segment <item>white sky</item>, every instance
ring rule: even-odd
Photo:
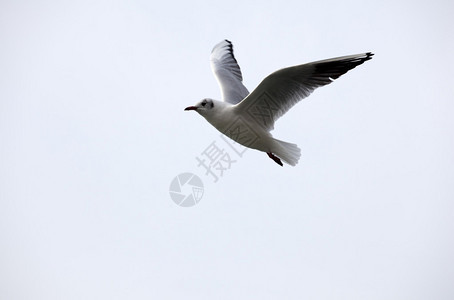
[[[4,1],[0,2],[0,268],[0,299],[436,299],[454,299],[454,141],[453,137],[454,85],[454,30],[452,1],[392,1],[359,1],[282,1],[228,2],[198,1],[153,3],[149,1]],[[330,57],[373,51],[376,56],[330,85],[317,90],[276,123],[275,137],[301,146],[302,158],[295,168],[277,165],[263,153],[250,150],[215,184],[194,159],[213,141],[220,141],[219,133],[197,114],[182,110],[205,97],[219,98],[220,93],[207,61],[212,47],[224,38],[232,40],[247,86],[251,91],[265,76],[279,68]],[[171,180],[183,171],[198,174],[206,185],[202,202],[191,208],[181,208],[171,201],[168,190]]]

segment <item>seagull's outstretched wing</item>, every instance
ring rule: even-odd
[[[242,74],[239,66],[233,54],[233,47],[231,41],[225,40],[216,45],[211,52],[210,61],[212,69],[221,89],[223,101],[233,104],[237,104],[246,97],[249,93],[248,91],[242,82]]]
[[[298,102],[312,93],[316,88],[326,85],[357,66],[372,58],[373,54],[369,52],[361,54],[346,56],[313,62],[305,64],[282,69],[275,72],[266,77],[243,101],[236,105],[236,110],[240,113],[245,113],[254,119],[267,130],[272,130],[274,127],[274,122]]]

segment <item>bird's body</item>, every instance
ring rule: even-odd
[[[268,153],[269,157],[282,166],[281,160],[293,166],[297,164],[301,154],[300,149],[295,145],[275,139],[270,132],[274,127],[274,122],[286,112],[295,104],[307,96],[316,88],[330,83],[346,72],[371,58],[373,54],[369,52],[361,54],[341,57],[300,65],[279,70],[266,77],[253,92],[249,93],[242,83],[242,74],[234,56],[232,45],[229,41],[225,40],[215,46],[211,55],[211,63],[213,71],[221,88],[223,101],[205,98],[194,106],[188,107],[184,110],[195,110],[205,118],[208,122],[225,135],[244,146]]]
[[[295,145],[282,142],[273,138],[270,132],[261,126],[257,126],[257,122],[255,118],[241,110],[239,110],[237,105],[233,105],[225,102],[212,99],[206,99],[208,102],[214,104],[209,113],[199,112],[210,124],[222,133],[243,146],[265,152],[271,154],[275,154],[289,164],[295,165],[300,155],[300,149]],[[293,146],[290,154],[286,153],[286,148],[282,143]],[[282,165],[279,159],[273,158],[277,163]]]

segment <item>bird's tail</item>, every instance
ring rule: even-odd
[[[281,159],[288,164],[292,166],[295,166],[298,162],[301,155],[301,151],[299,147],[295,144],[293,144],[275,139],[273,137],[274,143],[275,141],[274,146],[272,152]]]

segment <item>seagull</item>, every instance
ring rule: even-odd
[[[236,142],[246,147],[265,152],[267,156],[283,167],[282,161],[292,166],[297,164],[301,155],[301,151],[297,145],[276,139],[269,132],[274,129],[274,123],[299,101],[307,97],[317,88],[329,84],[350,70],[370,59],[374,54],[370,52],[327,59],[285,68],[275,71],[269,75],[250,93],[243,83],[242,73],[233,52],[233,44],[228,40],[224,40],[214,46],[210,58],[211,68],[220,87],[223,101],[206,98],[192,106],[186,107],[185,111],[194,110],[202,116],[213,126],[222,133]]]

